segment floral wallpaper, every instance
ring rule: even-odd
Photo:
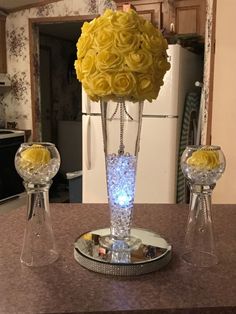
[[[7,16],[6,23],[7,53],[7,62],[8,74],[12,84],[12,88],[10,92],[0,96],[0,104],[2,108],[0,113],[0,117],[5,116],[5,120],[9,122],[16,122],[18,128],[27,129],[32,129],[32,115],[31,92],[30,64],[29,47],[29,19],[45,17],[51,17],[87,15],[92,15],[100,13],[107,7],[116,7],[112,0],[62,0],[55,3],[52,3],[42,6],[23,10],[12,13]],[[38,55],[35,55],[33,60],[34,66],[34,75],[38,76]],[[38,108],[36,105],[36,115],[40,115],[39,96],[36,100],[38,103]]]

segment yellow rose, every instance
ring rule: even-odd
[[[116,49],[122,53],[126,53],[131,51],[135,51],[139,48],[140,44],[139,35],[137,35],[135,31],[132,31],[122,30],[114,33],[114,44]]]
[[[137,93],[136,97],[139,101],[143,101],[146,99],[151,102],[152,100],[157,98],[159,91],[158,85],[156,83],[152,74],[139,74],[137,78],[136,95]]]
[[[153,35],[149,35],[145,33],[141,36],[142,45],[141,46],[142,48],[147,50],[151,53],[155,55],[161,55],[163,50],[164,50],[163,45],[162,38],[158,36]]]
[[[102,72],[107,71],[116,71],[120,69],[122,65],[123,59],[123,57],[119,53],[115,51],[104,50],[100,52],[99,52],[96,58],[96,66],[98,70]]]
[[[81,29],[82,33],[82,34],[89,33],[93,32],[95,29],[96,22],[96,18],[94,19],[90,22],[86,22],[88,21],[84,22],[84,23]]]
[[[146,19],[142,19],[141,21],[140,19],[140,30],[142,33],[146,33],[149,36],[154,36],[152,35],[156,36],[161,37],[162,35],[159,30],[156,27],[155,28],[153,24]]]
[[[137,29],[139,24],[139,22],[136,11],[130,10],[128,12],[118,11],[114,12],[114,13],[111,17],[111,24],[113,27],[115,31],[126,30]]]
[[[81,82],[85,91],[91,100],[96,101],[100,100],[99,99],[99,98],[90,87],[91,80],[89,80],[86,78],[84,78]]]
[[[43,146],[38,144],[33,144],[33,145],[29,147],[25,150],[21,152],[21,166],[22,168],[26,167],[30,167],[37,168],[44,165],[48,164],[51,159],[51,155],[49,150]]]
[[[105,73],[102,73],[96,72],[96,75],[90,77],[90,81],[86,83],[91,91],[89,92],[99,97],[103,97],[107,95],[111,94],[111,79],[109,75]]]
[[[95,32],[100,32],[105,30],[109,28],[111,29],[111,24],[109,16],[105,16],[103,15],[101,16],[97,18],[96,17]]]
[[[129,70],[142,73],[146,72],[148,68],[152,65],[153,61],[152,60],[152,55],[147,51],[140,49],[137,51],[133,52],[133,51],[128,54],[125,58],[126,63],[129,69]]]
[[[111,46],[112,48],[114,36],[112,31],[104,29],[103,32],[96,32],[95,35],[94,39],[97,50],[109,49]]]
[[[216,168],[220,166],[219,156],[218,152],[204,149],[205,150],[200,150],[193,152],[192,156],[187,159],[187,164],[194,167],[198,168],[202,170],[211,170]]]
[[[84,76],[82,73],[81,64],[81,59],[77,60],[76,60],[74,64],[76,72],[77,79],[81,81],[82,81],[82,80]]]
[[[134,88],[136,84],[136,82],[135,78],[133,74],[129,72],[122,72],[120,73],[116,73],[112,75],[111,79],[111,83],[112,93],[118,96],[121,96],[130,95]]]
[[[83,78],[84,75],[89,75],[93,74],[96,70],[95,61],[96,52],[94,50],[90,49],[82,60],[81,62],[81,66],[80,70]]]
[[[93,39],[91,35],[89,34],[83,34],[79,39],[77,43],[77,57],[82,58],[91,47],[92,45]]]

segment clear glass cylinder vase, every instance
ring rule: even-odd
[[[110,236],[103,237],[102,244],[114,250],[118,250],[131,249],[138,240],[133,238],[130,234],[131,230],[133,207],[135,193],[136,175],[138,154],[140,145],[140,138],[142,117],[143,103],[125,101],[122,97],[116,101],[110,101],[101,100],[101,106],[102,122],[104,146],[108,200],[110,209]]]

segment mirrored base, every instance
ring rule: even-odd
[[[100,273],[118,276],[131,276],[145,274],[158,270],[168,264],[171,259],[172,251],[172,246],[166,242],[166,240],[155,233],[142,229],[135,228],[131,229],[131,236],[140,240],[139,245],[129,250],[111,249],[102,245],[101,239],[110,234],[110,229],[108,228],[96,230],[83,234],[75,241],[74,248],[74,257],[79,264],[88,269]],[[116,243],[118,248],[122,247],[121,243]]]

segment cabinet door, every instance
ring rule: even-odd
[[[131,1],[119,0],[115,0],[117,7],[118,10],[122,10],[123,6],[123,4],[132,4],[135,8],[138,13],[138,14],[152,22],[154,25],[161,29],[163,27],[162,14],[162,6],[163,0],[135,0]]]
[[[204,37],[205,29],[205,25],[206,5],[205,0],[174,0],[172,7],[172,20],[175,26],[175,32],[178,34],[196,34],[200,35]]]
[[[6,44],[5,27],[5,17],[0,16],[0,73],[5,73],[7,72],[6,59]]]

